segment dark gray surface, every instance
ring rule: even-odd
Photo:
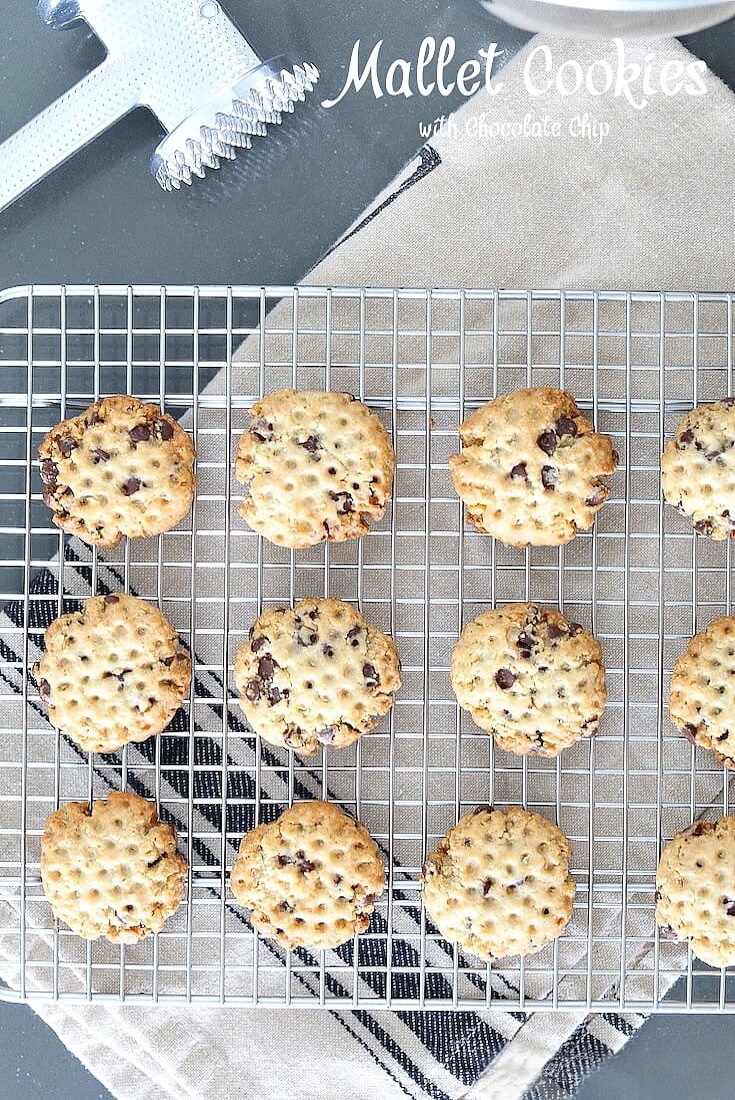
[[[295,282],[312,266],[419,147],[418,124],[448,111],[446,100],[372,98],[361,94],[328,111],[310,105],[252,154],[175,197],[162,195],[148,175],[147,160],[159,136],[155,121],[141,111],[120,125],[0,217],[0,287],[27,282]],[[454,34],[461,54],[469,57],[481,44],[497,39],[514,51],[524,36],[490,21],[473,0],[229,0],[228,10],[264,55],[292,49],[319,65],[323,73],[318,100],[338,92],[352,44],[358,36],[370,44],[383,37],[387,56],[414,56],[423,34]],[[701,1016],[653,1018],[617,1059],[608,1063],[582,1086],[579,1100],[734,1100],[735,1092],[730,1053],[735,1039],[735,1020]],[[54,35],[39,28],[31,0],[3,0],[4,29],[0,44],[0,138],[5,137],[101,59],[98,45],[77,31]],[[58,1099],[93,1100],[108,1095],[29,1009],[0,1003],[0,1100]],[[735,87],[735,22],[685,40],[686,44]]]

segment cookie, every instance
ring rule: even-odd
[[[283,812],[275,822],[259,825],[243,838],[230,877],[231,888],[238,902],[251,911],[252,924],[260,934],[287,948],[306,946],[317,948],[335,948],[368,927],[376,899],[384,890],[384,866],[376,845],[364,827],[335,806],[321,801],[300,802]]]
[[[63,921],[81,937],[92,940],[103,936],[114,942],[135,943],[147,935],[159,931],[177,908],[183,897],[187,872],[187,860],[177,852],[175,829],[159,820],[155,804],[131,793],[112,792],[107,799],[94,801],[91,812],[87,802],[71,802],[52,813],[47,819],[41,841],[41,874],[43,890],[56,918]]]
[[[664,847],[656,874],[656,923],[677,939],[689,941],[694,954],[704,962],[716,967],[735,965],[735,816],[725,816],[715,823],[697,822],[678,834]]]
[[[143,600],[120,593],[86,599],[81,611],[60,616],[47,629],[44,637],[45,651],[32,670],[40,695],[47,705],[49,721],[88,752],[114,752],[129,742],[140,742],[164,730],[187,696],[191,678],[191,660],[175,632],[158,608]]]
[[[719,541],[735,536],[735,398],[727,398],[713,404],[697,406],[679,421],[674,437],[665,448],[661,463],[662,492],[666,501],[688,517],[697,533]]]
[[[605,678],[599,642],[578,624],[568,622],[560,612],[531,603],[514,603],[484,612],[465,626],[452,654],[450,666],[451,685],[461,707],[469,711],[475,723],[494,737],[499,748],[518,755],[536,754],[555,758],[563,749],[596,732],[606,700]]]
[[[425,908],[444,938],[463,947],[468,953],[485,959],[536,953],[561,934],[571,916],[576,884],[569,874],[570,846],[562,832],[545,818],[517,807],[504,810],[482,807],[463,816],[446,834],[424,863],[422,873],[422,895]]]
[[[362,536],[369,530],[369,520],[381,520],[390,497],[395,459],[386,431],[376,416],[347,393],[286,390],[270,394],[252,406],[250,428],[240,437],[235,464],[236,477],[246,487],[247,495],[240,507],[240,514],[252,529],[276,545],[297,549],[309,547],[326,540],[338,542]]]
[[[712,751],[719,763],[729,768],[735,768],[735,721],[733,717],[735,706],[735,617],[725,616],[712,621],[707,628],[692,638],[686,651],[675,662],[671,682],[669,709],[672,722],[688,740]]]
[[[301,601],[293,608],[267,608],[251,627],[248,639],[235,655],[234,674],[242,708],[253,729],[272,744],[289,747],[302,755],[313,755],[322,744],[342,749],[376,726],[378,718],[391,709],[395,692],[400,688],[400,667],[395,645],[380,630],[368,623],[354,607],[336,599],[309,598]]]
[[[614,472],[618,459],[609,437],[596,433],[568,393],[550,388],[535,388],[501,396],[479,408],[466,419],[459,429],[463,444],[462,453],[449,457],[449,467],[455,490],[467,507],[468,520],[480,532],[488,533],[508,546],[553,546],[569,542],[579,530],[590,529],[596,514],[611,492],[601,479]]]
[[[63,421],[46,434],[38,448],[44,502],[51,508],[55,525],[90,544],[106,547],[115,546],[124,535],[131,538],[157,535],[175,526],[190,509],[194,490],[194,446],[175,420],[158,408],[129,396],[113,396],[97,402],[76,417]]]

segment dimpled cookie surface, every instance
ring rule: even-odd
[[[452,654],[450,672],[452,687],[461,706],[469,711],[475,723],[493,736],[500,748],[519,755],[534,754],[552,757],[581,738],[593,735],[597,729],[607,696],[600,646],[596,639],[578,624],[568,622],[560,612],[532,603],[515,603],[484,612],[466,625]]]
[[[176,633],[156,606],[125,593],[88,598],[80,611],[61,616],[48,627],[44,637],[45,651],[32,670],[40,695],[47,705],[49,721],[89,752],[114,752],[128,742],[140,742],[164,730],[187,696],[191,678],[191,661]]]
[[[326,540],[336,542],[359,537],[369,530],[369,522],[381,519],[391,492],[395,459],[390,441],[380,420],[364,405],[346,393],[286,390],[270,394],[252,406],[250,427],[240,437],[235,464],[236,478],[246,487],[246,495],[239,512],[251,528],[275,544],[296,549],[309,547]]]
[[[298,803],[282,813],[276,821],[258,826],[243,838],[231,875],[231,887],[238,902],[251,911],[251,921],[260,934],[288,948],[303,946],[322,948],[337,947],[368,927],[375,901],[384,891],[384,865],[375,843],[363,826],[334,805],[318,801]]]
[[[379,717],[389,710],[400,684],[400,662],[393,641],[368,622],[353,606],[338,600],[313,598],[300,601],[294,608],[267,608],[255,622],[235,658],[235,678],[243,711],[254,730],[271,743],[291,748],[303,755],[315,754],[320,744],[340,748],[350,744],[375,726]]]
[[[102,399],[76,417],[63,421],[46,434],[38,448],[44,502],[52,509],[54,524],[90,544],[114,547],[124,535],[133,538],[159,534],[175,526],[190,509],[194,490],[194,445],[175,420],[153,405],[145,404],[130,396],[116,396]]]
[[[735,768],[735,617],[725,616],[714,620],[707,628],[692,638],[686,651],[675,662],[671,682],[669,709],[672,721],[682,734],[692,742],[712,751],[718,762],[729,768]]]
[[[656,876],[656,921],[669,936],[690,942],[693,953],[704,962],[716,967],[735,965],[735,816],[725,816],[715,823],[698,822],[676,835],[663,849]]]
[[[568,393],[550,388],[533,388],[498,397],[473,412],[459,428],[463,444],[462,452],[449,458],[450,473],[457,493],[466,505],[468,519],[477,530],[489,534],[510,546],[553,546],[569,542],[579,530],[587,530],[611,491],[602,479],[614,472],[618,460],[609,437],[596,433]]]
[[[723,540],[735,534],[735,398],[727,398],[715,403],[696,407],[682,418],[664,452],[661,464],[663,493],[666,500],[690,520],[696,532],[716,540]]]
[[[176,849],[176,835],[173,828],[159,820],[155,804],[133,794],[113,791],[107,799],[94,801],[91,812],[86,802],[67,803],[48,817],[41,841],[41,874],[43,889],[55,916],[84,938],[95,939],[103,936],[114,942],[134,944],[146,935],[160,931],[168,917],[174,913],[183,897],[188,863]]]
[[[536,953],[561,934],[571,916],[576,884],[569,874],[570,846],[562,832],[545,818],[517,807],[504,810],[482,807],[462,817],[446,834],[422,866],[422,892],[425,908],[445,939],[460,944],[468,953],[486,959]]]

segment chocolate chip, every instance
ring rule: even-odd
[[[265,636],[261,635],[251,641],[251,651],[256,654],[261,647],[266,644],[268,639]]]
[[[279,907],[280,911],[287,913],[293,912],[293,906],[289,902],[284,900],[280,903]]]
[[[374,666],[369,663],[363,664],[362,673],[367,687],[374,687],[379,685],[380,681],[379,676]]]
[[[73,450],[77,448],[79,444],[72,439],[67,437],[62,437],[58,442],[58,447],[61,454],[64,458],[68,458]]]
[[[310,453],[315,453],[319,448],[319,443],[316,437],[311,435],[304,441],[299,443],[300,446]]]
[[[119,596],[113,594],[109,594],[104,597],[104,604],[115,604],[119,603]]]
[[[558,444],[558,438],[555,432],[551,431],[545,431],[537,439],[537,445],[542,451],[548,455],[552,455],[556,451]]]
[[[487,895],[493,886],[496,881],[491,877],[489,877],[483,881],[483,896],[487,896]]]
[[[271,706],[276,705],[285,696],[285,692],[282,694],[279,688],[272,686],[268,688],[268,701]]]
[[[599,485],[589,497],[585,501],[586,506],[592,508],[600,506],[607,500],[610,491],[608,487],[604,485]]]
[[[717,742],[721,742],[727,740],[729,736],[729,730],[726,730],[716,737]],[[724,688],[722,692],[724,694]]]
[[[726,909],[726,915],[735,917],[735,899],[730,899],[726,897],[724,900],[724,902]]]
[[[494,812],[494,806],[490,804],[479,804],[473,811],[473,815],[475,815],[486,812],[490,813]]]
[[[696,739],[697,727],[690,723],[687,723],[680,731],[682,735],[692,744],[696,744]]]
[[[518,480],[528,480],[527,465],[524,461],[512,467],[510,474],[511,479]]]
[[[316,735],[317,740],[324,744],[333,744],[336,738],[336,728],[332,726],[333,727],[327,727],[317,732]]]
[[[564,628],[553,622],[549,622],[547,628],[548,638],[551,640],[557,640],[567,635]]]
[[[92,408],[85,417],[85,426],[90,427],[102,422],[102,419],[97,408]]]
[[[561,417],[556,422],[555,426],[556,432],[559,437],[568,436],[575,437],[577,433],[577,427],[576,423],[573,419],[566,417]]]
[[[303,852],[297,853],[300,857],[297,864],[297,869],[302,875],[315,870],[316,865],[311,861],[305,858]]]
[[[721,403],[727,406],[735,405],[735,396],[729,396],[722,399]]]
[[[712,534],[713,524],[711,520],[698,520],[693,525],[693,529],[699,534],[705,536],[709,536]]]
[[[351,514],[354,510],[354,503],[352,495],[344,490],[339,492],[330,492],[330,497],[337,503],[337,513],[341,515]]]
[[[48,700],[50,697],[51,692],[51,688],[49,683],[46,679],[41,679],[38,684],[38,691],[41,698]]]
[[[537,643],[537,640],[531,635],[523,631],[518,637],[517,644],[521,651],[521,655],[525,658],[530,657],[531,651]]]
[[[260,686],[257,680],[252,679],[247,683],[245,691],[245,695],[248,700],[254,703],[259,701],[260,697]]]
[[[542,468],[541,478],[544,489],[554,491],[558,476],[557,470],[553,467],[547,465]]]
[[[128,433],[130,438],[134,443],[148,441],[150,438],[151,432],[149,426],[145,424],[141,424],[133,427]]]
[[[174,436],[174,428],[166,419],[158,419],[154,425],[154,429],[157,436],[163,441],[168,441]]]
[[[94,458],[94,463],[95,465],[106,462],[110,459],[110,454],[102,449],[99,448],[92,451],[92,454]]]
[[[272,440],[273,436],[273,424],[263,419],[255,421],[250,428],[250,433],[255,437],[258,442],[264,442]]]
[[[50,486],[55,486],[57,481],[58,469],[56,463],[49,459],[44,459],[40,465],[40,476],[43,483]]]
[[[682,448],[694,441],[694,433],[692,429],[687,429],[677,438],[677,447]]]
[[[276,663],[270,655],[266,655],[260,659],[258,665],[258,676],[263,680],[267,680],[271,679],[275,668],[278,667]]]
[[[568,628],[570,637],[574,637],[582,633],[584,629],[582,625],[578,623],[570,623]]]
[[[675,941],[679,939],[674,929],[670,925],[660,926],[660,936],[662,939]]]
[[[330,645],[326,644],[323,647],[323,654],[328,658],[332,658],[334,655],[334,649]]]
[[[509,669],[501,668],[496,672],[495,679],[496,684],[502,689],[506,690],[512,687],[515,681],[515,676]]]
[[[136,493],[141,487],[141,481],[139,478],[131,476],[121,485],[121,492],[126,496],[130,496]]]
[[[277,862],[280,867],[283,867],[290,864],[296,862],[291,856],[284,854],[279,854],[277,858]]]
[[[723,451],[721,450],[714,450],[705,453],[705,459],[711,462],[715,460],[722,455]]]
[[[295,636],[296,641],[298,646],[303,647],[309,647],[315,644],[318,640],[318,633],[302,626],[299,626]]]

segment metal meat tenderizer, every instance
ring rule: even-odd
[[[162,188],[170,191],[205,175],[205,168],[218,168],[222,160],[233,160],[238,149],[250,149],[252,135],[263,135],[312,90],[320,75],[314,66],[284,55],[263,62],[225,14],[217,0],[39,0],[39,16],[52,28],[63,28],[86,21],[108,50],[105,61],[0,146],[0,211],[55,168],[137,106],[146,106],[156,115],[166,132],[151,158],[151,169]]]

